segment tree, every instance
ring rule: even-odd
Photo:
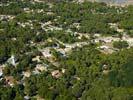
[[[82,95],[83,90],[84,92],[84,85],[80,83],[76,84],[75,84],[72,89],[72,94],[77,98],[81,97]]]
[[[45,98],[47,93],[49,90],[48,91],[48,86],[46,84],[44,85],[43,86],[39,88],[38,93],[41,97]]]
[[[116,48],[121,49],[126,48],[130,45],[125,41],[117,41],[113,43],[113,47]]]
[[[117,88],[112,91],[113,92],[113,96],[111,100],[132,100],[133,99],[131,95],[129,93],[127,89],[125,88],[119,87],[121,88]]]
[[[132,75],[133,75],[132,71],[133,67],[133,63],[131,59],[129,58],[127,59],[130,61],[126,61],[126,63],[122,65],[121,65],[119,70],[117,69],[112,70],[109,74],[109,80],[111,84],[112,85],[116,87],[122,86],[125,87],[131,87],[133,84],[133,80]]]
[[[7,87],[3,89],[2,94],[0,98],[2,99],[0,100],[14,100],[16,94],[14,89],[9,87],[10,88]]]
[[[26,81],[24,91],[28,96],[32,96],[36,94],[36,90],[37,90],[36,84],[35,84],[31,81],[27,80],[29,81]]]
[[[10,75],[11,71],[10,73],[10,69],[8,65],[7,67],[5,67],[3,71],[4,75]]]
[[[16,95],[14,99],[15,100],[23,100],[23,97],[18,93],[16,93]]]

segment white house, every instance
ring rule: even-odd
[[[11,59],[10,57],[7,62],[10,64],[14,66],[16,66],[16,60],[14,55],[11,55]]]
[[[43,56],[47,58],[52,57],[52,55],[49,48],[47,48],[43,50],[42,51]]]
[[[0,68],[0,78],[3,74],[3,71],[1,67]]]

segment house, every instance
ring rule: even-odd
[[[94,38],[95,36],[96,38],[102,36],[99,34],[94,34]]]
[[[0,77],[4,76],[3,75],[3,69],[4,68],[0,67]]]
[[[11,20],[15,18],[15,16],[9,15],[0,15],[0,20],[2,21],[6,20],[7,21]]]
[[[119,38],[109,37],[100,37],[96,39],[95,40],[96,44],[98,42],[107,43],[111,43],[113,41],[119,41]]]
[[[62,75],[61,72],[59,70],[55,70],[51,72],[52,76],[56,78],[62,77],[60,76]]]
[[[103,74],[107,75],[109,73],[109,69],[108,65],[104,64],[102,68],[103,72]]]
[[[12,65],[15,66],[16,66],[16,60],[14,55],[12,55],[11,58],[9,58],[7,62]]]
[[[18,39],[14,38],[11,38],[12,41],[16,41]]]
[[[99,47],[99,48],[104,50],[105,49],[109,49],[109,47],[104,45],[102,46]]]
[[[34,75],[40,74],[41,73],[37,70],[33,70],[35,71],[32,71]]]
[[[4,76],[3,75],[3,70],[5,66],[6,65],[0,65],[0,77]]]
[[[106,43],[112,42],[112,38],[108,38],[110,37],[101,39],[101,41],[104,41]]]
[[[65,49],[57,49],[57,51],[61,53],[63,56],[66,56],[66,52]]]
[[[39,3],[44,2],[43,0],[34,0],[34,1]]]
[[[50,15],[54,15],[54,13],[52,12],[48,12],[45,14]]]
[[[62,68],[62,73],[65,73],[66,69]]]
[[[30,97],[28,96],[24,96],[24,100],[30,100]]]
[[[35,70],[40,72],[45,71],[47,71],[47,67],[41,64],[37,64],[35,68]]]
[[[117,32],[123,33],[121,32],[124,32],[124,29],[119,29],[118,27]]]
[[[77,80],[80,80],[81,78],[77,76],[75,76],[73,77]]]
[[[37,9],[37,13],[41,13],[45,11],[42,9]]]
[[[133,38],[130,38],[126,40],[128,43],[131,48],[133,45]]]
[[[32,58],[32,61],[35,61],[40,62],[40,56],[35,56],[37,57]]]
[[[25,8],[22,10],[26,11],[30,11],[30,9],[29,8]]]
[[[42,53],[44,57],[48,58],[52,57],[52,55],[49,48],[45,48],[47,49],[42,50]]]
[[[96,47],[102,52],[106,54],[110,54],[114,52],[115,51],[113,47],[110,45],[103,45],[99,47]]]
[[[6,84],[12,87],[13,87],[15,83],[15,78],[14,80],[13,76],[6,76],[5,79]]]
[[[80,23],[73,23],[73,26],[77,28],[78,30],[80,27]]]
[[[30,77],[31,73],[30,71],[26,71],[24,72],[21,73],[25,76],[23,77]]]
[[[34,75],[39,74],[43,71],[47,71],[47,69],[48,65],[46,64],[37,64],[34,70],[35,71],[32,71]]]
[[[119,26],[115,23],[109,23],[110,27],[111,28],[115,28],[115,29]]]

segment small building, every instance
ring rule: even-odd
[[[133,47],[133,38],[129,38],[127,41],[130,47]]]
[[[60,76],[62,75],[61,72],[59,70],[55,70],[51,72],[52,76],[56,78],[62,77]]]
[[[45,71],[47,71],[47,67],[41,64],[37,64],[35,68],[35,70],[40,72]]]
[[[32,61],[35,61],[40,62],[40,56],[35,56],[37,57],[32,58]]]
[[[110,54],[114,52],[115,52],[114,48],[110,47],[112,46],[105,45],[103,45],[99,47],[96,47],[102,52],[106,54]]]
[[[15,83],[15,78],[14,80],[13,76],[6,76],[5,79],[6,85],[8,85],[12,87],[13,87]]]
[[[43,56],[47,58],[53,57],[52,56],[52,55],[50,51],[50,49],[46,48],[46,49],[42,51]]]
[[[0,65],[0,79],[3,75],[3,72],[5,65]]]
[[[104,64],[102,68],[103,72],[103,74],[107,75],[109,72],[109,66],[105,64]]]
[[[30,71],[26,71],[22,73],[24,76],[25,77],[30,77],[31,76],[31,72]]]
[[[12,55],[11,58],[9,58],[7,62],[10,64],[14,66],[16,66],[16,59],[14,55]]]
[[[0,77],[4,76],[3,75],[3,70],[0,66]]]
[[[24,100],[30,100],[30,97],[28,96],[24,96]]]
[[[66,56],[66,52],[65,49],[58,49],[56,50],[62,54],[60,55]]]
[[[102,35],[98,34],[94,34],[94,37],[98,38],[99,37]]]
[[[62,73],[65,73],[66,69],[62,68]]]
[[[109,47],[104,45],[99,47],[99,48],[103,50],[105,49],[109,49]]]
[[[121,32],[120,33],[124,32],[124,29],[117,29],[117,32]]]

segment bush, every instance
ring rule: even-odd
[[[117,41],[113,43],[113,47],[116,48],[121,49],[126,48],[130,45],[125,41]]]

